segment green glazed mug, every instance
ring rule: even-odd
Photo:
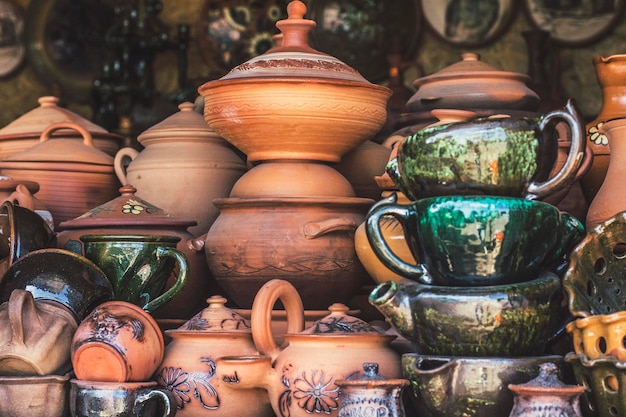
[[[484,196],[447,196],[426,198],[407,204],[396,204],[396,195],[392,194],[389,198],[381,200],[372,207],[366,218],[366,233],[373,250],[384,265],[401,276],[429,285],[460,286],[493,285],[511,284],[534,279],[542,268],[561,266],[564,257],[584,235],[584,226],[579,220],[547,203],[512,197]],[[392,252],[383,237],[380,224],[383,217],[390,215],[398,219],[404,231],[407,243],[412,253],[421,263],[409,264]]]
[[[83,243],[84,256],[99,266],[109,279],[113,288],[115,300],[126,301],[142,307],[146,311],[151,313],[177,296],[185,286],[188,279],[188,262],[186,256],[175,247],[180,238],[175,236],[127,235],[84,235],[79,238]],[[177,274],[175,282],[170,288],[166,290],[166,281],[175,270]]]

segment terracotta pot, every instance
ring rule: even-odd
[[[179,106],[180,111],[140,134],[136,140],[145,148],[140,152],[132,148],[121,148],[115,156],[114,164],[116,175],[122,184],[132,184],[137,190],[137,196],[147,200],[176,217],[194,220],[198,223],[188,230],[195,235],[206,233],[218,214],[218,210],[212,203],[213,199],[228,196],[234,183],[247,169],[246,164],[230,145],[207,126],[202,115],[193,110],[193,103],[184,103]],[[128,158],[131,162],[126,166]]]
[[[254,301],[251,324],[254,342],[261,355],[253,356],[227,356],[217,360],[216,371],[219,378],[234,388],[243,390],[261,388],[267,389],[274,413],[279,417],[304,417],[319,413],[335,417],[340,404],[340,390],[335,381],[359,373],[362,369],[363,363],[375,361],[379,363],[381,376],[388,378],[397,378],[401,377],[400,356],[388,345],[395,337],[381,333],[362,320],[346,315],[348,309],[345,305],[335,304],[328,309],[330,313],[303,332],[285,334],[288,346],[281,348],[275,343],[271,331],[270,317],[273,306],[279,300],[284,304],[289,320],[295,319],[302,323],[302,301],[294,287],[284,280],[270,280],[258,293]]]
[[[368,199],[335,197],[331,198],[284,197],[280,198],[236,198],[218,199],[213,201],[220,210],[220,214],[207,234],[205,242],[206,259],[212,274],[229,298],[241,308],[250,308],[257,292],[269,279],[280,278],[291,282],[302,295],[307,309],[321,309],[335,302],[347,302],[357,291],[363,283],[364,271],[356,255],[354,244],[354,232],[359,224],[364,221],[366,212],[373,202]]]
[[[204,100],[204,116],[209,126],[247,155],[249,161],[299,159],[332,162],[338,162],[344,154],[375,135],[386,122],[386,105],[392,90],[368,82],[357,71],[335,58],[315,50],[308,45],[307,37],[316,22],[303,18],[307,8],[301,1],[291,1],[288,6],[288,19],[278,21],[276,25],[283,34],[282,44],[236,67],[219,80],[209,81],[198,89]]]
[[[18,181],[36,181],[41,187],[38,197],[50,211],[56,226],[60,223],[78,216],[90,209],[115,197],[119,184],[113,170],[113,157],[95,148],[91,134],[83,127],[74,123],[57,123],[51,125],[42,132],[39,143],[35,146],[13,155],[0,162],[1,173]],[[83,142],[79,143],[76,139],[52,136],[53,132],[62,129],[72,129],[82,135]]]
[[[29,376],[6,376],[0,377],[0,395],[4,399],[0,404],[0,415],[15,417],[66,417],[68,412],[69,374],[63,375]]]
[[[58,246],[82,255],[85,251],[80,237],[86,235],[159,235],[179,238],[176,248],[185,255],[188,265],[188,277],[186,285],[175,298],[161,306],[153,315],[158,318],[175,319],[173,318],[186,319],[203,308],[205,299],[211,294],[218,291],[218,286],[210,275],[204,252],[204,237],[195,238],[188,230],[196,221],[176,217],[146,201],[136,196],[134,187],[127,185],[119,189],[118,197],[88,211],[76,218],[62,222],[58,228],[57,238]],[[172,274],[166,284],[166,290],[172,287],[176,280],[176,274]]]
[[[251,355],[256,353],[249,322],[232,310],[225,307],[226,299],[220,296],[213,296],[207,299],[208,306],[177,329],[167,330],[166,334],[173,339],[166,347],[164,358],[154,377],[159,385],[171,391],[176,397],[177,416],[182,417],[218,416],[261,417],[268,417],[273,414],[266,391],[261,389],[241,391],[234,390],[226,383],[216,377],[216,361],[220,356],[241,355]],[[189,391],[190,387],[198,387],[195,395],[190,395]],[[297,323],[292,320],[292,331],[298,331]]]
[[[94,147],[112,156],[116,154],[124,139],[119,135],[112,133],[69,110],[58,105],[59,99],[53,96],[43,96],[38,99],[39,106],[22,115],[7,125],[0,129],[0,160],[3,160],[15,154],[30,148],[38,144],[43,131],[53,124],[58,123],[70,123],[77,124],[89,132],[93,139]],[[79,142],[82,138],[74,129],[61,129],[56,132],[55,136],[74,139]]]

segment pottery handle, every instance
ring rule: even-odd
[[[188,280],[189,270],[188,262],[186,256],[179,250],[175,248],[165,247],[160,246],[156,250],[157,259],[169,257],[174,258],[179,267],[177,278],[173,285],[165,292],[147,303],[143,307],[144,310],[150,313],[154,312],[160,306],[176,297],[185,286]]]
[[[551,178],[542,183],[532,182],[528,185],[526,198],[531,200],[548,196],[564,188],[574,181],[585,154],[586,138],[584,131],[582,119],[574,104],[573,99],[569,99],[564,109],[550,112],[540,122],[539,128],[542,132],[547,128],[554,125],[560,120],[565,121],[569,127],[572,136],[570,149],[565,162],[559,171]]]
[[[118,150],[114,158],[114,167],[115,173],[117,177],[121,184],[127,184],[127,160],[133,161],[140,152],[131,147],[125,147]]]
[[[33,196],[26,186],[22,184],[17,184],[15,190],[7,197],[7,201],[9,201],[13,204],[34,211],[35,209],[35,205]]]
[[[7,307],[8,319],[11,330],[11,344],[24,345],[24,323],[27,323],[33,317],[27,317],[27,308],[34,310],[34,299],[31,293],[25,290],[16,289],[11,292]]]
[[[278,356],[282,349],[277,344],[271,330],[272,311],[276,302],[280,299],[286,312],[287,322],[287,334],[301,333],[304,329],[304,310],[301,298],[299,294],[293,285],[287,281],[279,279],[272,279],[264,284],[257,293],[254,299],[251,312],[251,329],[254,343],[258,351],[262,354],[270,357],[273,362]]]
[[[323,236],[326,234],[337,231],[349,231],[354,232],[358,226],[355,220],[351,218],[339,217],[317,222],[310,222],[304,225],[304,229],[303,232],[306,239],[312,239]]]
[[[149,401],[156,400],[162,402],[162,407],[158,408],[163,411],[162,417],[171,417],[175,416],[177,410],[176,405],[176,399],[173,393],[167,389],[155,388],[144,388],[139,391],[134,403],[134,409],[135,407],[134,415],[142,415],[140,411],[144,404]]]
[[[380,225],[381,219],[385,216],[393,216],[399,221],[403,228],[405,228],[407,219],[411,216],[409,205],[396,204],[397,200],[397,194],[393,193],[388,197],[381,200],[374,205],[367,216],[365,225],[366,235],[373,251],[382,263],[388,268],[394,272],[404,277],[413,279],[426,284],[432,284],[432,278],[424,265],[420,263],[413,265],[407,263],[394,253],[389,247],[383,236]],[[415,259],[419,259],[418,254],[413,254]]]
[[[76,123],[70,122],[57,122],[49,125],[41,134],[40,139],[40,143],[50,139],[51,133],[57,130],[64,129],[70,129],[75,130],[80,133],[83,139],[84,144],[88,146],[93,147],[93,141],[91,133],[82,126]]]

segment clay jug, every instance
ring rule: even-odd
[[[597,79],[602,91],[602,104],[599,112],[595,119],[586,125],[587,142],[593,151],[594,157],[592,165],[589,170],[579,181],[587,204],[591,203],[601,187],[608,169],[611,150],[607,137],[601,130],[603,123],[610,119],[626,116],[626,54],[620,54],[606,57],[598,56],[593,58]]]
[[[626,194],[622,189],[622,182],[626,174],[626,117],[603,122],[598,131],[607,138],[607,147],[610,143],[611,151],[605,177],[597,193],[589,205],[589,207],[586,218],[586,228],[588,230],[614,216],[620,212],[626,210]]]
[[[334,304],[329,309],[331,313],[300,333],[288,333],[284,335],[287,345],[282,348],[276,344],[271,332],[271,313],[274,305],[279,299],[284,306],[289,320],[297,320],[301,325],[303,318],[302,301],[296,289],[287,281],[275,279],[268,282],[259,290],[253,304],[251,321],[253,340],[261,355],[221,357],[217,360],[216,371],[220,380],[237,389],[263,388],[267,390],[276,417],[309,417],[313,414],[323,414],[333,417],[337,417],[340,403],[340,389],[334,381],[356,375],[362,370],[363,362],[379,362],[381,376],[388,378],[401,378],[400,357],[389,345],[395,336],[385,334],[358,318],[347,315],[348,308],[341,304]]]
[[[262,389],[240,391],[234,390],[215,376],[217,358],[228,355],[252,355],[257,352],[253,340],[249,321],[225,306],[227,299],[217,295],[207,299],[208,306],[177,329],[165,330],[165,334],[173,339],[166,347],[164,360],[154,376],[157,383],[175,394],[178,417],[194,417],[207,416],[211,417],[232,416],[268,417],[273,414],[266,391]],[[190,395],[189,388],[194,386],[194,394]],[[292,327],[302,324],[291,321]]]

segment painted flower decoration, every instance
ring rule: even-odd
[[[125,214],[135,214],[133,215],[141,214],[145,209],[140,203],[134,200],[128,200],[128,202],[122,206],[122,212]]]
[[[591,126],[588,130],[588,134],[590,141],[597,145],[602,146],[608,146],[608,139],[606,135],[601,131],[601,128],[604,123],[602,121],[595,125],[596,126]]]
[[[294,379],[294,385],[293,396],[299,406],[309,413],[320,413],[329,414],[338,408],[339,387],[334,386],[332,376],[327,379],[324,372],[313,371],[309,379],[303,372],[302,377]]]
[[[189,380],[189,373],[184,371],[180,368],[164,367],[158,375],[156,375],[156,380],[159,385],[164,387],[175,395],[178,409],[183,409],[186,404],[190,403],[191,399],[190,397],[191,387]]]

